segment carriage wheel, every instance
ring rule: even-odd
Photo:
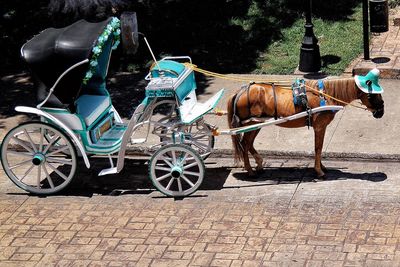
[[[153,185],[161,192],[166,195],[176,197],[188,196],[196,191],[202,183],[204,175],[205,169],[203,161],[200,155],[193,149],[188,146],[179,144],[174,144],[170,145],[167,145],[158,150],[152,157],[149,164],[149,172]]]
[[[50,194],[55,193],[65,188],[71,181],[75,173],[77,165],[77,161],[76,150],[69,137],[54,127],[48,124],[40,122],[28,122],[20,125],[8,132],[3,141],[1,148],[1,160],[4,171],[13,182],[22,189],[35,194]]]
[[[185,138],[184,143],[190,146],[200,154],[203,160],[207,159],[214,147],[215,142],[215,138],[212,134],[211,127],[202,119],[190,125],[183,125],[171,131],[169,131],[165,128],[161,130],[160,141],[168,143],[173,143],[172,138],[172,131],[173,131],[181,132],[185,134]],[[173,120],[173,118],[169,120]]]

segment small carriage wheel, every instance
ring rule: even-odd
[[[164,146],[155,153],[152,157],[149,164],[149,174],[153,184],[159,191],[168,196],[178,197],[187,196],[193,193],[198,189],[202,182],[204,177],[205,169],[203,161],[200,155],[193,149],[188,146],[180,144],[173,144]]]
[[[76,150],[70,138],[61,131],[53,126],[42,122],[29,122],[20,125],[9,131],[5,137],[1,146],[1,160],[3,168],[8,177],[19,187],[24,190],[36,194],[50,194],[55,193],[65,188],[71,181],[75,173],[77,165],[77,161]],[[49,141],[45,137],[46,132],[49,136]]]
[[[210,154],[214,147],[215,142],[215,138],[212,134],[211,127],[202,119],[190,125],[182,125],[177,129],[172,129],[181,132],[190,134],[185,137],[185,144],[190,146],[198,152],[204,160],[208,158]],[[163,142],[172,143],[172,132],[168,132],[166,128],[160,130],[160,141]],[[177,120],[177,117],[172,117],[168,120]]]

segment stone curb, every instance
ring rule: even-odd
[[[388,154],[372,153],[374,154],[366,153],[338,152],[324,152],[322,154],[323,160],[329,160],[352,161],[368,161],[391,162],[400,162],[400,154]],[[314,160],[314,152],[304,151],[278,151],[262,150],[258,150],[259,154],[264,158],[277,159],[307,159]],[[233,158],[233,149],[215,149],[209,158]],[[143,156],[143,148],[139,147],[128,146],[126,151],[126,155],[135,156]],[[151,156],[155,152],[150,152],[146,154]]]

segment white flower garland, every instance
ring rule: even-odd
[[[120,33],[121,35],[120,26],[120,21],[118,18],[114,17],[112,19],[107,25],[104,30],[102,34],[98,37],[96,46],[93,47],[92,52],[93,54],[90,61],[89,66],[89,70],[87,71],[83,80],[83,84],[87,84],[87,82],[91,79],[93,75],[96,71],[96,67],[98,66],[98,59],[102,51],[105,44],[110,37],[114,37],[114,43],[112,49],[115,50],[118,46],[120,42]]]

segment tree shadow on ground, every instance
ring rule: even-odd
[[[32,82],[31,82],[29,74],[25,72],[21,72],[14,74],[6,75],[0,78],[0,117],[10,117],[16,115],[17,113],[14,109],[17,105],[30,106],[34,106],[36,103],[36,90],[35,90]]]
[[[147,195],[152,193],[156,190],[148,176],[148,165],[146,159],[125,159],[125,167],[121,173],[108,176],[97,176],[102,169],[109,166],[108,159],[102,158],[91,159],[92,169],[87,169],[83,162],[79,162],[76,174],[70,185],[64,190],[56,194],[62,196],[78,196],[91,197],[94,195],[107,195],[111,196],[128,195]],[[347,172],[337,169],[329,169],[325,179],[316,180],[313,168],[266,168],[264,173],[260,175],[257,179],[249,179],[246,173],[242,172],[234,172],[232,176],[239,181],[243,181],[243,184],[239,183],[236,185],[225,185],[232,169],[228,167],[213,167],[212,164],[206,164],[206,170],[207,174],[198,190],[211,191],[235,188],[260,187],[265,186],[283,184],[291,184],[315,182],[324,182],[354,179],[375,182],[382,182],[387,179],[387,175],[381,172],[361,173],[355,173]],[[163,198],[163,195],[159,194],[154,198]],[[196,194],[197,197],[206,196]]]

